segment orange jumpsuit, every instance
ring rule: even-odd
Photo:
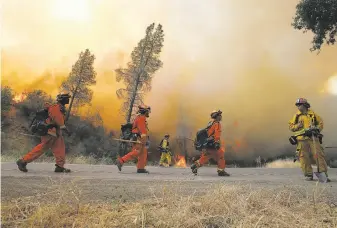
[[[224,155],[225,151],[224,146],[220,144],[220,148],[217,150],[213,149],[209,149],[203,150],[202,154],[199,160],[196,161],[197,168],[198,167],[200,167],[207,163],[210,158],[212,158],[216,160],[218,165],[218,171],[223,171],[225,168],[225,162]],[[213,120],[213,124],[212,125],[208,130],[207,132],[209,137],[213,136],[215,141],[216,142],[220,142],[221,132],[221,123]]]
[[[127,154],[119,159],[119,162],[122,164],[133,159],[138,158],[137,167],[137,169],[144,169],[146,165],[147,161],[147,150],[145,146],[145,145],[147,138],[147,132],[148,134],[147,128],[147,124],[145,115],[138,115],[134,121],[132,131],[133,134],[138,134],[138,140],[141,140],[142,144],[135,143],[132,147],[132,150]]]
[[[22,158],[22,160],[28,163],[33,161],[39,157],[45,152],[51,148],[56,161],[56,164],[60,167],[64,167],[65,161],[65,146],[64,139],[60,130],[61,129],[65,128],[64,115],[61,111],[61,104],[55,104],[50,106],[49,107],[48,112],[49,116],[46,122],[47,124],[52,123],[56,124],[58,127],[58,129],[54,128],[48,130],[48,135],[41,137],[41,143],[35,147]]]

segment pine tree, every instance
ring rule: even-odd
[[[70,73],[68,78],[61,84],[61,89],[66,90],[70,92],[72,97],[71,98],[68,111],[67,113],[66,120],[68,120],[73,106],[80,106],[91,103],[93,93],[91,89],[87,87],[97,84],[96,83],[96,73],[94,69],[93,64],[95,59],[94,55],[90,53],[89,49],[84,50],[86,51],[80,53],[77,62],[72,66],[72,70]]]
[[[127,68],[119,68],[115,70],[117,75],[116,78],[117,82],[123,81],[127,88],[118,89],[116,92],[119,99],[124,99],[125,101],[122,106],[121,111],[126,117],[126,121],[130,122],[133,115],[138,105],[143,104],[144,94],[151,90],[151,83],[155,72],[162,67],[163,63],[159,58],[163,45],[164,38],[164,34],[161,23],[155,29],[155,24],[153,23],[147,27],[145,36],[134,49],[131,54],[131,61],[127,64]]]
[[[304,29],[304,32],[311,31],[314,33],[314,37],[312,41],[313,47],[309,50],[313,51],[321,49],[322,44],[326,42],[328,45],[332,45],[336,43],[337,27],[337,0],[301,0],[296,7],[296,14],[293,21],[292,25],[295,29],[300,30]]]

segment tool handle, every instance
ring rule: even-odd
[[[113,138],[111,139],[117,141],[126,142],[133,143],[142,144],[142,143],[138,141],[125,140],[123,139]]]

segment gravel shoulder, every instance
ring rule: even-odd
[[[2,202],[9,201],[21,197],[27,197],[39,195],[49,192],[55,191],[69,193],[72,189],[80,192],[80,201],[85,202],[120,201],[124,202],[141,200],[161,194],[165,194],[165,191],[173,191],[177,194],[182,195],[197,195],[202,194],[215,185],[229,185],[238,184],[260,189],[267,188],[281,188],[285,186],[292,186],[300,188],[305,188],[308,192],[319,189],[324,190],[324,194],[330,195],[333,201],[337,202],[337,169],[329,169],[329,176],[332,182],[327,184],[319,184],[315,181],[309,182],[304,181],[300,170],[295,168],[228,168],[227,171],[232,175],[229,177],[218,177],[216,171],[216,167],[204,167],[199,170],[199,175],[194,177],[189,168],[177,168],[147,167],[151,174],[137,174],[135,166],[124,166],[122,172],[119,172],[115,166],[109,165],[89,165],[69,164],[66,166],[72,169],[72,173],[66,174],[53,173],[54,164],[50,163],[33,163],[28,165],[29,173],[23,173],[18,170],[15,163],[5,162],[1,164],[1,198]]]

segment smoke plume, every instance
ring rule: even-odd
[[[162,23],[165,34],[164,49],[161,57],[165,66],[155,75],[152,91],[146,96],[146,102],[153,109],[149,123],[151,133],[160,136],[168,132],[173,136],[193,137],[197,129],[205,127],[209,119],[210,111],[220,108],[223,112],[223,137],[225,142],[238,156],[275,155],[288,146],[288,122],[296,111],[295,100],[299,97],[307,97],[313,108],[325,121],[324,140],[326,144],[337,144],[337,140],[334,132],[337,126],[337,98],[329,94],[321,92],[329,78],[337,73],[336,63],[337,47],[325,45],[319,55],[310,52],[312,34],[307,34],[294,30],[291,26],[297,0],[282,1],[272,0],[244,1],[224,0],[200,1],[202,0],[132,1],[83,1],[91,9],[85,21],[64,21],[53,17],[51,13],[52,1],[26,1],[14,0],[4,2],[2,7],[3,37],[2,60],[2,83],[11,85],[17,92],[40,88],[55,96],[62,79],[67,76],[81,51],[88,47],[96,56],[97,85],[93,87],[94,93],[93,105],[100,108],[106,128],[117,129],[124,120],[119,111],[121,101],[116,98],[115,91],[124,85],[115,82],[114,69],[127,63],[132,49],[145,34],[145,29],[151,22]]]

